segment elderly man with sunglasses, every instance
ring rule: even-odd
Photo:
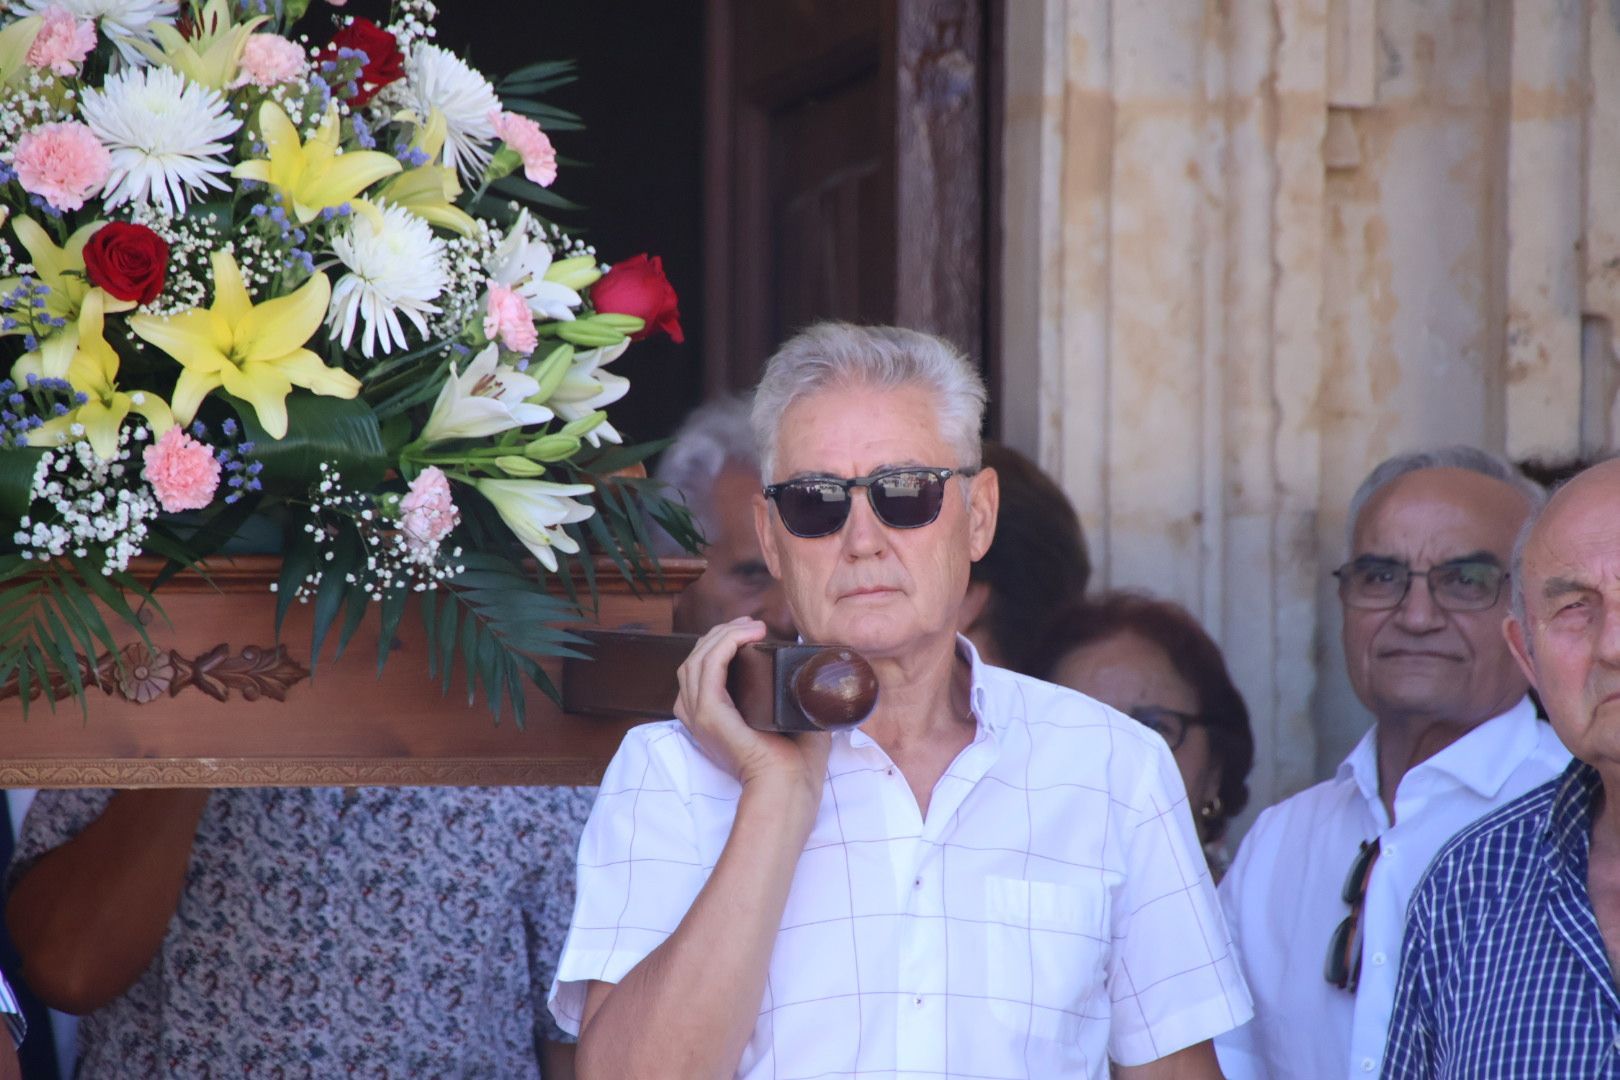
[[[972,564],[991,544],[997,508],[996,476],[979,465],[984,388],[967,361],[937,339],[905,330],[822,324],[789,341],[771,361],[755,398],[754,423],[766,484],[755,511],[763,551],[806,641],[849,644],[870,659],[881,686],[875,713],[856,731],[788,737],[748,729],[724,692],[726,668],[739,647],[763,637],[763,624],[739,619],[704,635],[683,667],[675,720],[632,730],[609,769],[582,843],[577,908],[551,1000],[561,1024],[581,1027],[580,1077],[1107,1077],[1111,1058],[1124,1078],[1218,1077],[1210,1037],[1246,1020],[1250,1010],[1173,759],[1160,738],[1084,696],[983,664],[955,628]]]
[[[1545,495],[1506,461],[1470,447],[1452,447],[1392,457],[1373,470],[1355,494],[1350,509],[1350,561],[1336,571],[1343,616],[1343,647],[1350,682],[1375,721],[1333,777],[1261,813],[1219,889],[1256,1004],[1254,1021],[1216,1041],[1221,1065],[1232,1080],[1376,1075],[1382,1067],[1408,901],[1437,850],[1470,823],[1558,774],[1570,757],[1549,726],[1540,721],[1500,630],[1508,606],[1508,565],[1516,532]]]

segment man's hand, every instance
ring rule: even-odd
[[[729,666],[741,647],[766,638],[767,625],[747,616],[718,625],[702,636],[678,671],[679,694],[673,710],[711,760],[737,777],[745,787],[760,780],[786,782],[808,798],[812,817],[819,804],[830,748],[830,735],[822,732],[788,735],[758,731],[748,726],[736,708],[726,688]]]

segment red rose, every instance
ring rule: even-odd
[[[684,341],[676,293],[663,271],[661,258],[640,254],[613,266],[591,289],[591,304],[598,312],[630,315],[644,319],[645,328],[632,336],[632,340],[644,339],[656,331],[664,331],[676,344]]]
[[[164,239],[144,225],[112,221],[93,234],[83,249],[86,276],[90,284],[101,288],[117,299],[144,305],[156,299],[164,287],[170,250]]]
[[[315,56],[317,63],[338,61],[338,50],[346,48],[363,52],[367,58],[357,82],[357,92],[348,102],[354,108],[364,107],[385,86],[404,77],[404,57],[393,35],[365,18],[357,17],[336,33],[327,47]]]

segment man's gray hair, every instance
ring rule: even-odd
[[[757,465],[757,454],[750,424],[751,400],[746,396],[730,395],[701,405],[688,416],[661,457],[655,473],[656,479],[673,487],[684,499],[703,535],[711,540],[717,535],[718,523],[712,496],[714,481],[729,463],[751,470]],[[686,554],[663,530],[655,530],[655,541],[661,555]]]
[[[920,384],[933,392],[938,400],[939,433],[955,449],[956,461],[926,464],[977,469],[982,460],[981,428],[988,395],[983,380],[967,358],[952,345],[934,336],[903,328],[826,322],[810,326],[785,343],[769,361],[755,395],[752,422],[764,482],[772,482],[780,423],[787,409],[800,398],[829,388],[851,386],[886,390]]]
[[[1528,501],[1532,517],[1537,516],[1548,495],[1543,487],[1527,477],[1506,458],[1472,446],[1452,445],[1399,454],[1386,459],[1373,469],[1358,488],[1351,501],[1347,527],[1347,550],[1354,554],[1354,532],[1362,511],[1375,494],[1402,476],[1424,469],[1451,468],[1473,472],[1505,483],[1519,491]]]

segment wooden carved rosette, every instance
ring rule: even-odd
[[[229,644],[219,643],[200,655],[189,657],[174,649],[157,649],[138,641],[127,644],[116,653],[104,653],[93,661],[79,655],[81,684],[136,705],[143,705],[195,689],[222,703],[228,701],[233,690],[245,701],[255,701],[263,696],[285,703],[289,688],[310,676],[309,670],[289,656],[285,645],[245,646],[233,652]],[[75,693],[70,681],[58,673],[47,687],[30,686],[30,700],[38,699],[44,692],[57,702]],[[20,687],[15,677],[0,686],[0,701],[20,696]]]

